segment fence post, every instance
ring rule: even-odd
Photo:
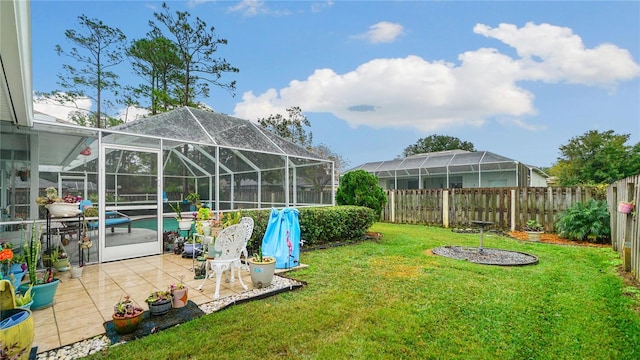
[[[395,223],[395,191],[391,191],[390,209],[391,213],[391,222],[394,223]]]
[[[448,228],[449,226],[449,191],[447,190],[442,191],[443,197],[443,206],[442,211],[443,211],[442,215],[443,223],[443,227]]]
[[[510,220],[511,224],[510,229],[512,232],[516,230],[516,190],[511,188],[510,192],[511,196],[509,197],[511,198],[510,205]]]

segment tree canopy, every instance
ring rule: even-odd
[[[162,7],[163,11],[153,13],[156,20],[165,27],[168,32],[164,37],[171,40],[175,46],[176,53],[181,61],[182,79],[182,85],[177,94],[181,105],[198,107],[194,100],[198,96],[209,97],[210,85],[220,87],[234,93],[236,81],[226,83],[221,81],[222,74],[226,72],[237,73],[239,69],[230,65],[225,58],[213,58],[219,46],[228,44],[228,40],[220,38],[216,35],[214,27],[208,27],[205,21],[198,17],[192,22],[189,13],[177,11],[172,15],[167,4],[163,3]],[[153,34],[163,34],[162,30],[154,21],[149,21]]]
[[[378,178],[374,175],[360,169],[346,173],[340,180],[340,185],[336,193],[336,201],[338,205],[353,205],[369,207],[374,210],[378,219],[380,218],[383,208],[387,201],[385,192],[378,184]]]
[[[402,156],[405,157],[417,154],[459,149],[469,151],[475,151],[474,145],[471,142],[463,141],[456,137],[435,134],[427,137],[418,139],[415,144],[410,145],[404,149]]]
[[[65,55],[75,60],[80,67],[68,64],[63,65],[64,74],[58,74],[59,84],[66,90],[62,92],[57,91],[52,93],[54,99],[62,103],[75,103],[79,98],[88,97],[96,103],[96,111],[87,118],[84,114],[74,113],[73,120],[83,125],[94,125],[99,128],[103,126],[103,106],[113,106],[112,102],[103,97],[103,91],[110,91],[117,97],[120,85],[117,81],[119,76],[109,69],[119,64],[123,61],[122,55],[126,37],[121,30],[107,26],[101,21],[97,19],[91,19],[82,14],[79,18],[80,30],[69,29],[65,31],[65,35],[75,46],[66,52],[60,45],[56,45],[56,52],[60,55]],[[105,119],[110,123],[114,123],[114,119]]]
[[[285,118],[282,114],[272,114],[267,118],[259,118],[258,123],[264,128],[292,142],[300,145],[304,147],[308,147],[312,146],[313,138],[313,133],[305,128],[310,128],[311,124],[307,117],[303,114],[301,108],[296,106],[285,109],[289,115]]]
[[[590,185],[607,184],[619,179],[632,175],[640,173],[640,142],[632,146],[626,144],[631,134],[615,134],[613,130],[604,131],[590,130],[582,135],[570,139],[568,143],[559,147],[561,155],[549,171],[551,175],[556,176],[560,186]]]

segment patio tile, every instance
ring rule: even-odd
[[[60,341],[59,336],[57,332],[51,335],[41,337],[40,338],[38,328],[35,332],[36,337],[35,338],[33,345],[38,347],[37,351],[40,352],[46,351],[60,347],[62,345]]]
[[[186,258],[173,254],[164,254],[155,256],[98,264],[87,265],[79,279],[71,279],[68,273],[60,273],[59,277],[62,281],[58,288],[54,305],[48,308],[34,311],[35,336],[34,345],[38,347],[38,353],[53,349],[105,333],[103,322],[111,320],[114,304],[127,294],[143,309],[149,309],[145,301],[151,291],[168,289],[169,284],[180,282],[180,276],[184,276],[183,282],[189,289],[189,300],[199,305],[212,301],[215,290],[215,278],[206,281],[202,291],[198,291],[197,287],[202,283],[202,279],[194,279],[193,267],[194,263],[191,258]],[[220,298],[244,292],[237,278],[234,283],[224,282],[225,274],[220,289]],[[253,289],[249,274],[242,270],[243,279],[249,290]],[[77,317],[81,314],[81,320]]]

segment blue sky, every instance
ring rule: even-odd
[[[237,81],[236,97],[224,90],[215,88],[207,99],[198,99],[217,111],[254,121],[299,105],[310,121],[315,143],[326,144],[349,161],[349,168],[366,162],[393,159],[416,140],[433,134],[448,135],[472,142],[478,150],[489,151],[536,166],[550,166],[558,159],[560,146],[590,130],[613,130],[619,134],[631,134],[632,145],[640,141],[640,1],[562,2],[338,1],[193,1],[168,1],[171,11],[187,11],[215,27],[217,35],[229,41],[217,53],[241,71],[237,74],[224,74],[222,81]],[[71,59],[55,54],[57,44],[68,50],[71,46],[64,36],[65,29],[77,28],[79,15],[102,20],[105,24],[122,30],[129,41],[145,37],[154,11],[160,11],[161,1],[31,1],[34,91],[48,92],[59,89],[56,76]],[[118,70],[121,84],[138,84],[125,63]],[[36,110],[64,118],[66,110],[36,103]]]

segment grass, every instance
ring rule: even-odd
[[[145,338],[111,348],[88,358],[149,359],[229,359],[250,358],[273,359],[396,359],[625,359],[640,358],[640,316],[636,310],[638,293],[630,290],[615,272],[621,261],[616,253],[608,249],[524,242],[497,236],[485,236],[484,247],[528,252],[539,257],[539,265],[519,267],[499,267],[482,265],[431,255],[428,250],[443,245],[478,246],[478,235],[457,234],[445,229],[421,226],[377,223],[371,230],[383,233],[384,237],[378,241],[302,253],[301,262],[311,266],[290,275],[307,283],[302,289],[235,306]]]

